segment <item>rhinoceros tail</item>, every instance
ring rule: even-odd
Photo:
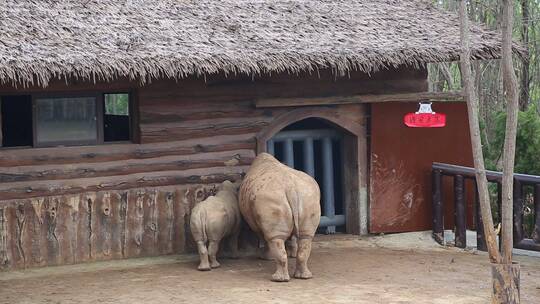
[[[293,234],[297,237],[299,237],[299,225],[300,211],[299,209],[300,205],[298,193],[296,190],[291,187],[286,192],[286,196],[292,212],[293,222],[294,225],[293,230]]]

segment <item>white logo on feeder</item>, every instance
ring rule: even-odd
[[[435,114],[435,112],[433,112],[431,107],[432,103],[430,102],[420,102],[419,105],[419,110],[414,114],[419,114],[423,113],[430,114]]]

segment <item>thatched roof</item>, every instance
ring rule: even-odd
[[[459,28],[457,15],[437,9],[427,0],[173,0],[0,0],[0,83],[47,85],[51,79],[68,77],[109,80],[123,76],[143,82],[160,77],[180,78],[193,74],[209,74],[218,72],[255,74],[288,71],[293,73],[328,68],[340,73],[356,70],[372,72],[386,67],[404,65],[418,66],[430,62],[456,60],[459,54]],[[472,56],[477,59],[490,59],[498,56],[500,47],[500,35],[477,26],[472,26]]]

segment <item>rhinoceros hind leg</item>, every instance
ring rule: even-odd
[[[309,279],[313,277],[311,272],[308,268],[307,263],[310,255],[311,249],[312,238],[311,237],[307,238],[300,238],[298,241],[298,251],[296,263],[296,267],[294,277],[300,279]]]
[[[294,234],[287,243],[288,243],[288,256],[292,258],[297,258],[298,246],[297,238]]]
[[[240,232],[239,231],[234,233],[230,236],[228,241],[229,245],[231,251],[230,258],[235,259],[239,259],[238,242]]]
[[[285,247],[285,243],[283,239],[276,239],[271,240],[267,242],[270,252],[276,264],[276,270],[272,277],[272,281],[279,282],[289,282],[290,278],[288,271],[288,266],[287,253]]]
[[[220,267],[220,263],[217,260],[217,254],[219,247],[219,241],[211,240],[210,239],[208,249],[209,253],[210,267],[212,268],[216,268]]]
[[[197,245],[200,259],[200,263],[198,267],[198,270],[205,271],[211,270],[210,264],[209,262],[208,251],[204,241],[197,241]]]

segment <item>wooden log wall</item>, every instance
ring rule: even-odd
[[[5,269],[68,264],[102,260],[159,255],[184,252],[188,246],[189,230],[189,215],[192,207],[216,191],[216,185],[195,185],[149,188],[140,188],[128,190],[89,192],[71,195],[53,196],[8,201],[4,201],[0,207],[0,268]]]
[[[375,73],[370,76],[358,73],[336,78],[330,71],[321,71],[317,74],[293,75],[286,74],[257,78],[240,76],[228,77],[221,75],[206,79],[192,78],[179,82],[163,80],[139,88],[136,83],[124,81],[92,84],[71,81],[68,85],[54,82],[45,90],[38,88],[18,89],[0,86],[0,95],[74,91],[131,91],[136,99],[138,122],[136,144],[115,144],[95,146],[22,149],[0,149],[0,269],[8,269],[77,263],[89,261],[180,253],[190,248],[188,217],[191,208],[214,191],[215,185],[227,179],[236,180],[247,170],[256,153],[256,135],[295,107],[256,108],[255,103],[263,98],[333,96],[338,95],[417,92],[427,89],[426,71],[406,68]],[[340,106],[325,106],[361,122],[365,123],[365,105],[344,105]]]

